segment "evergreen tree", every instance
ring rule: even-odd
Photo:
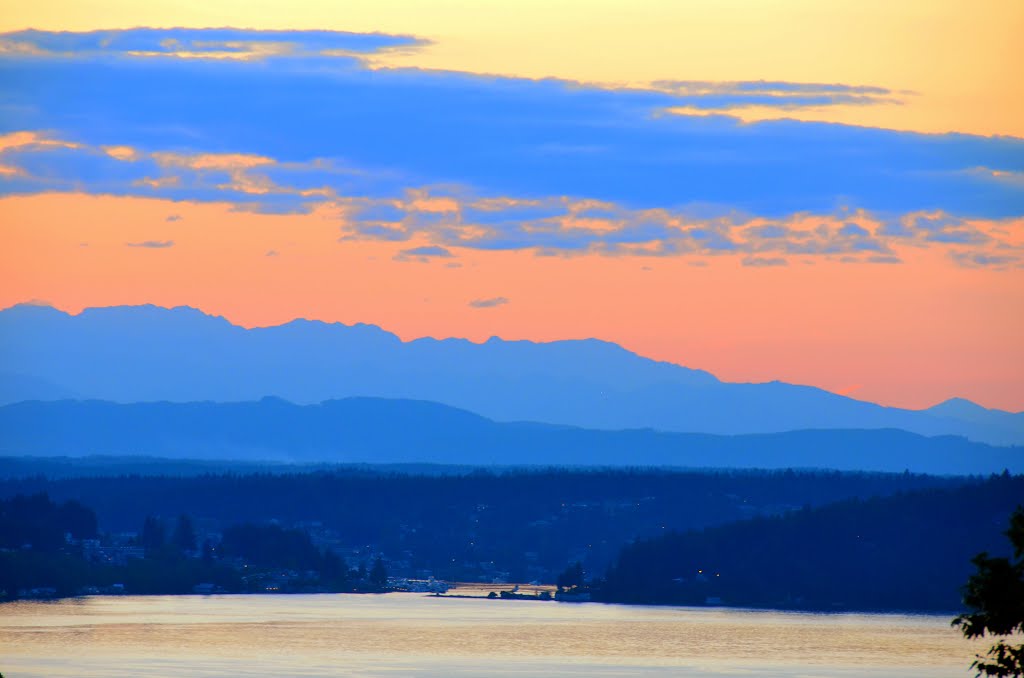
[[[584,581],[584,571],[581,562],[577,561],[576,563],[570,566],[558,576],[556,583],[559,589],[572,589],[583,585]]]
[[[97,519],[95,513],[89,508],[74,500],[69,500],[59,507],[57,512],[59,521],[65,531],[71,533],[73,537],[80,539],[87,538],[94,538],[97,534]]]
[[[1024,632],[1024,507],[1019,506],[1010,518],[1010,526],[1006,533],[1013,547],[1013,560],[1006,558],[992,558],[983,552],[972,559],[978,571],[970,577],[964,590],[964,602],[973,612],[961,615],[953,620],[953,626],[959,626],[966,638],[984,637],[987,633],[996,636],[1009,636]],[[1024,676],[1024,645],[1010,645],[1001,637],[989,650],[986,656],[978,655],[972,666],[979,676],[1014,677]]]
[[[172,544],[178,549],[183,552],[195,551],[196,547],[196,535],[190,518],[187,515],[183,514],[179,516],[175,530],[172,539]]]
[[[145,520],[141,536],[141,545],[146,551],[149,554],[162,548],[165,542],[165,530],[162,522],[154,516],[148,516]]]

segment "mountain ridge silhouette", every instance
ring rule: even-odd
[[[531,421],[610,430],[642,428],[727,435],[780,432],[810,428],[901,429],[927,436],[957,435],[992,444],[1024,444],[1024,414],[985,409],[964,400],[948,401],[928,410],[905,410],[857,400],[817,388],[774,381],[757,384],[724,382],[705,371],[645,358],[611,342],[591,338],[548,342],[423,338],[406,341],[376,326],[297,319],[281,325],[248,329],[190,307],[128,306],[89,308],[74,316],[47,306],[18,305],[0,312],[0,402],[73,397],[121,402],[249,401],[271,394],[302,405],[355,396],[432,401],[475,412],[496,421]]]
[[[121,404],[104,401],[27,401],[0,407],[0,454],[11,456],[126,456],[216,460],[496,466],[665,466],[711,468],[807,468],[967,475],[1024,470],[1024,448],[991,446],[955,436],[926,437],[898,430],[807,430],[782,433],[726,436],[697,433],[677,433],[640,429],[613,431],[529,422],[496,422],[468,411],[426,401],[371,398],[348,398],[301,406],[272,396],[256,401],[229,403],[202,402]]]

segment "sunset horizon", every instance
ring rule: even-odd
[[[248,330],[276,328],[299,322],[317,322],[352,327],[367,326],[396,337],[403,343],[409,343],[424,339],[440,341],[451,340],[465,341],[477,345],[483,345],[496,339],[507,342],[547,343],[589,341],[608,343],[618,346],[642,358],[707,372],[723,383],[744,384],[762,384],[787,380],[772,377],[761,380],[728,379],[701,365],[681,360],[674,360],[647,355],[620,342],[597,336],[561,336],[541,339],[525,336],[512,337],[486,333],[474,336],[436,334],[401,334],[386,326],[370,322],[337,320],[306,316],[247,324],[238,321],[227,314],[211,312],[198,306],[186,303],[167,305],[148,303],[112,304],[107,306],[90,306],[61,308],[41,299],[29,299],[0,309],[0,313],[21,306],[47,308],[76,317],[87,311],[101,311],[109,309],[126,309],[150,307],[168,311],[183,309],[194,311],[211,318],[224,320],[233,326]],[[951,401],[966,400],[982,407],[1014,413],[1020,413],[1011,409],[987,405],[962,395],[957,394],[920,406],[907,406],[872,400],[856,395],[860,387],[842,390],[833,390],[811,383],[786,382],[800,386],[809,386],[842,396],[887,407],[893,407],[918,411],[924,411]],[[477,308],[490,308],[498,304],[487,303]]]
[[[1024,676],[1024,421],[1024,1],[968,0],[342,0],[0,0],[0,648],[0,678],[219,676],[570,678],[791,678]]]

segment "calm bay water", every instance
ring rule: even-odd
[[[419,593],[380,595],[317,595],[174,597],[94,597],[48,602],[19,602],[0,605],[0,670],[5,676],[90,677],[240,676],[263,677],[306,676],[372,677],[417,676],[767,676],[785,678],[877,676],[935,676],[965,678],[973,654],[983,644],[967,642],[949,627],[949,616],[859,615],[822,615],[713,608],[679,608],[433,598]]]

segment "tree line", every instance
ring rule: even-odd
[[[44,491],[59,501],[76,500],[93,507],[105,531],[136,531],[146,514],[171,522],[184,513],[217,530],[244,523],[292,526],[317,522],[333,534],[338,547],[383,553],[391,560],[405,563],[408,573],[429,571],[439,578],[489,581],[498,576],[518,581],[551,580],[568,565],[580,560],[589,572],[603,572],[616,557],[622,545],[632,540],[782,513],[807,505],[816,506],[837,500],[976,483],[979,479],[893,474],[781,471],[553,470],[494,472],[471,470],[445,476],[353,470],[300,473],[211,473],[192,477],[132,476],[49,479],[38,477],[0,481],[0,497]]]
[[[612,602],[671,604],[703,604],[712,601],[726,605],[825,610],[915,610],[954,611],[961,608],[961,588],[971,573],[971,557],[982,551],[1000,555],[1008,550],[1002,533],[1007,517],[1024,497],[1024,476],[1004,475],[990,478],[980,485],[928,490],[866,499],[854,498],[819,507],[809,507],[786,514],[640,540],[624,548],[601,583],[599,599]]]

